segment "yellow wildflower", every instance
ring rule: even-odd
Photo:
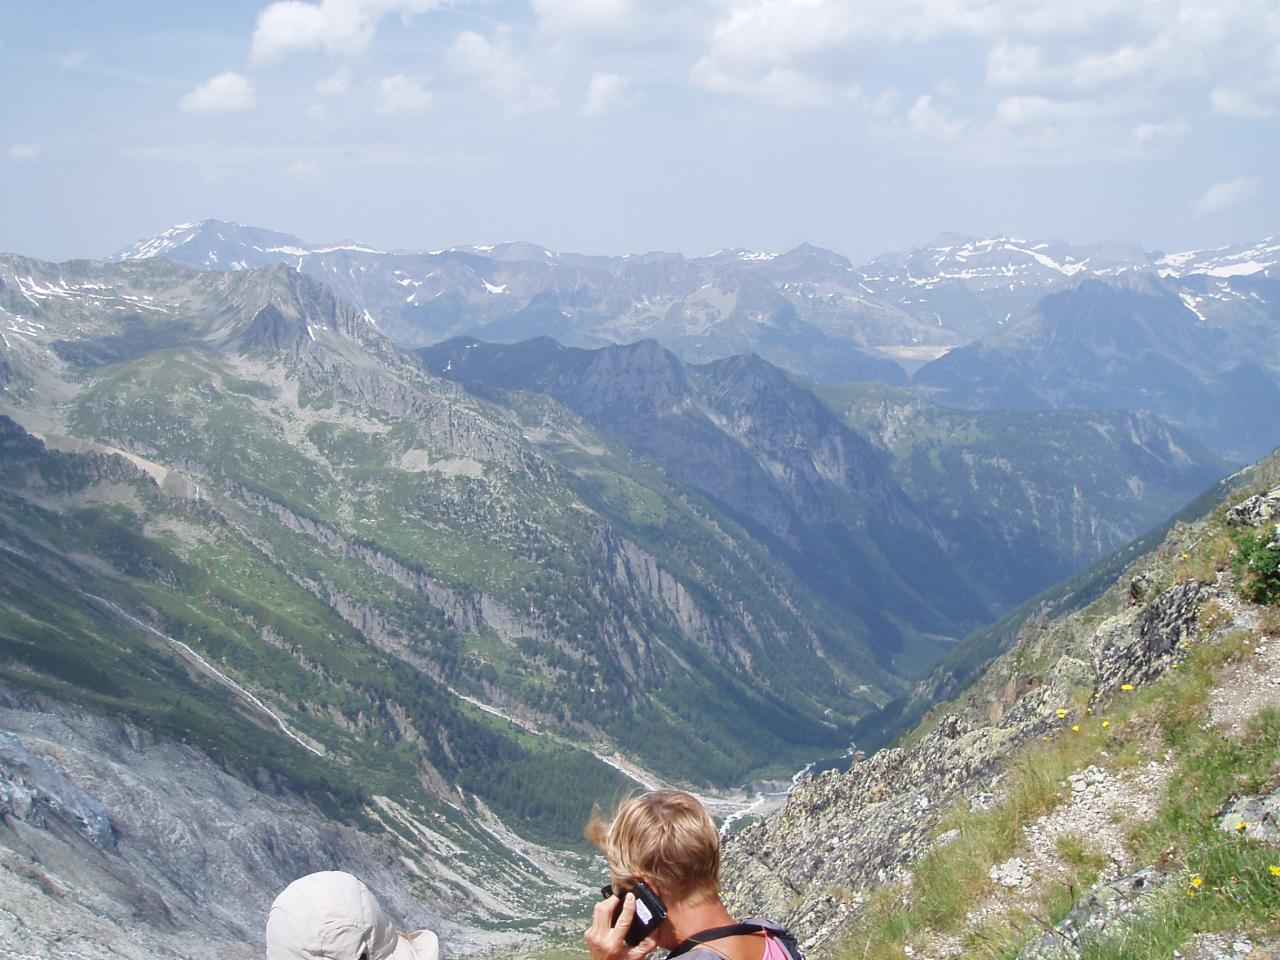
[[[1202,875],[1196,874],[1191,877],[1190,882],[1191,886],[1197,889],[1201,887],[1203,883]]]
[[[1132,691],[1135,689],[1134,685],[1131,683],[1125,683],[1121,685],[1120,689],[1127,692]]]
[[[1080,730],[1080,726],[1079,724],[1075,724],[1071,728],[1073,732],[1079,732]]]
[[[1270,874],[1275,877],[1280,877],[1280,865],[1271,865],[1269,868]]]
[[[1236,831],[1241,832],[1245,831],[1247,828],[1247,824],[1243,821],[1237,823],[1235,827]]]
[[[1109,720],[1104,720],[1102,723],[1102,727],[1105,729],[1110,727],[1111,724]]]
[[[1061,708],[1056,709],[1056,714],[1059,719],[1065,718],[1067,716],[1068,710]]]
[[[1186,552],[1182,552],[1181,555],[1181,560],[1186,562],[1189,558],[1189,554]]]

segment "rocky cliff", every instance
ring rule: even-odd
[[[368,833],[324,819],[306,802],[274,786],[265,770],[257,787],[229,775],[195,748],[162,738],[132,724],[107,719],[6,685],[0,690],[0,951],[32,956],[233,958],[261,957],[266,912],[274,896],[296,877],[316,870],[345,869],[363,877],[391,913],[408,925],[437,928],[451,956],[507,941],[503,934],[487,934],[453,921],[460,904],[441,882],[445,868],[418,851],[414,870],[406,870],[402,851]],[[495,900],[489,903],[496,919],[502,906]]]
[[[1280,487],[1238,502],[1240,495],[1198,523],[1180,525],[1156,551],[1138,560],[1102,598],[1069,618],[1027,621],[1011,650],[997,659],[972,687],[936,712],[900,744],[801,782],[780,812],[743,830],[726,844],[724,872],[730,878],[728,898],[738,910],[780,918],[800,934],[811,956],[860,956],[864,944],[875,956],[955,956],[999,925],[1005,950],[1037,927],[1014,916],[1037,913],[1037,897],[1066,872],[1077,842],[1099,859],[1088,875],[1096,886],[1045,945],[1032,937],[1024,956],[1080,956],[1080,948],[1137,924],[1149,888],[1174,888],[1201,863],[1193,837],[1156,862],[1142,862],[1141,844],[1130,839],[1161,809],[1169,776],[1191,777],[1193,759],[1159,744],[1159,732],[1176,724],[1168,703],[1193,694],[1175,684],[1204,683],[1192,692],[1207,699],[1206,736],[1245,737],[1280,701],[1280,658],[1268,651],[1280,643],[1280,617],[1274,607],[1246,603],[1239,594],[1240,562],[1232,560],[1238,530],[1261,526],[1265,538],[1280,507]],[[1250,777],[1211,780],[1206,793],[1234,798],[1280,774],[1280,755]],[[1258,799],[1252,819],[1238,818],[1226,826],[1251,837],[1255,820],[1264,832],[1265,800]],[[1254,488],[1280,478],[1280,460],[1274,458],[1250,475]],[[1232,816],[1227,806],[1194,826],[1211,833]],[[959,906],[938,907],[937,883],[950,883]],[[969,875],[930,879],[953,862]],[[987,837],[992,815],[1004,825],[999,843]],[[1219,756],[1224,747],[1214,740],[1205,752]],[[988,876],[982,857],[996,849]],[[1245,663],[1224,671],[1222,664],[1240,657]],[[1148,694],[1146,710],[1130,704]]]

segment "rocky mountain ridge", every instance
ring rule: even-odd
[[[1201,758],[1221,757],[1237,743],[1266,742],[1280,706],[1280,658],[1270,652],[1280,639],[1275,607],[1241,600],[1239,578],[1248,576],[1228,551],[1254,528],[1266,539],[1280,511],[1280,459],[1261,464],[1209,518],[1177,527],[1153,554],[1140,557],[1102,598],[1068,617],[1026,620],[1014,644],[970,687],[935,712],[902,744],[801,782],[780,812],[735,834],[724,852],[732,904],[788,921],[815,956],[1016,956],[1022,959],[1091,957],[1101,944],[1150,936],[1145,925],[1158,910],[1186,956],[1219,957],[1220,927],[1194,910],[1170,922],[1168,904],[1219,884],[1236,885],[1241,917],[1260,916],[1241,894],[1256,889],[1258,911],[1275,902],[1277,845],[1280,837],[1266,817],[1280,763],[1274,749],[1249,772],[1199,774]],[[1236,955],[1265,956],[1280,943],[1280,929],[1265,925],[1225,930],[1225,944],[1244,943]],[[1230,877],[1208,868],[1199,836],[1238,836]],[[1137,838],[1161,817],[1171,818],[1174,836],[1188,832],[1153,863]],[[1161,727],[1185,721],[1206,737],[1202,754],[1180,754],[1178,740],[1160,740]],[[1198,819],[1180,824],[1185,798],[1175,779],[1204,775]],[[1051,886],[1086,879],[1087,897]],[[1240,501],[1243,486],[1268,491]],[[1092,798],[1113,798],[1101,814]],[[1125,956],[1168,955],[1139,948]]]
[[[1280,249],[1273,239],[1168,255],[1121,242],[1086,245],[947,235],[918,250],[882,256],[860,267],[836,253],[807,244],[782,254],[727,249],[703,258],[660,253],[612,257],[553,252],[532,243],[485,244],[421,252],[385,253],[354,242],[313,246],[286,234],[212,220],[178,226],[120,252],[121,260],[161,256],[209,270],[237,270],[285,262],[332,284],[341,296],[372,312],[395,341],[415,348],[463,333],[503,343],[546,334],[574,347],[656,338],[687,361],[701,362],[752,351],[779,365],[827,383],[867,379],[903,383],[900,365],[911,371],[953,347],[996,334],[1071,280],[1145,275],[1161,280],[1209,323],[1234,329],[1275,300],[1256,287],[1269,281]]]
[[[737,357],[705,364],[684,364],[653,341],[592,350],[564,347],[547,338],[506,346],[461,338],[418,351],[432,370],[470,386],[533,391],[553,396],[598,428],[648,456],[682,479],[780,538],[796,571],[810,580],[827,579],[855,611],[880,602],[867,595],[867,584],[880,599],[888,587],[863,567],[851,566],[849,545],[859,536],[879,537],[890,569],[938,563],[939,548],[964,566],[967,577],[933,577],[968,593],[987,591],[1004,603],[1015,602],[1082,568],[1160,521],[1227,469],[1207,453],[1151,416],[1071,413],[986,415],[944,411],[906,394],[868,384],[814,389],[757,357]],[[843,535],[832,530],[833,519],[847,527]],[[883,412],[869,415],[873,397]]]
[[[1274,330],[1259,329],[1246,346],[1188,307],[1183,297],[1165,281],[1146,275],[1127,275],[1117,280],[1081,279],[1042,299],[1032,312],[1000,334],[957,348],[918,370],[912,386],[923,395],[944,405],[983,409],[1147,409],[1184,428],[1221,455],[1242,463],[1266,454],[1280,441],[1280,430],[1273,420],[1256,414],[1280,404],[1279,357]]]
[[[423,895],[452,906],[460,937],[486,938],[491,901],[521,888],[518,915],[503,915],[502,932],[532,934],[568,909],[582,810],[620,790],[627,769],[646,779],[726,786],[844,749],[856,721],[903,689],[906,665],[936,654],[936,642],[990,616],[891,469],[891,452],[874,446],[816,394],[759,357],[736,357],[690,369],[652,343],[577,354],[549,380],[484,389],[442,378],[387,339],[373,311],[349,305],[289,265],[211,274],[153,258],[111,265],[0,258],[0,307],[12,320],[1,353],[10,377],[1,396],[0,530],[0,680],[169,741],[187,739],[225,773],[288,804],[305,798],[318,818],[360,827],[411,860],[430,864]],[[871,583],[870,613],[826,589],[815,571],[842,584]],[[111,808],[69,761],[56,767],[77,790]],[[520,378],[535,375],[533,350],[507,355]],[[28,777],[15,804],[39,819]],[[92,874],[103,891],[126,876],[114,867]]]

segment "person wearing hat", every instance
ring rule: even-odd
[[[266,926],[267,960],[439,960],[438,936],[428,929],[408,934],[397,931],[364,883],[348,872],[328,871],[310,874],[292,882],[273,902]]]

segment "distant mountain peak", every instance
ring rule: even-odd
[[[197,222],[178,224],[152,237],[141,240],[119,252],[111,259],[119,261],[139,260],[162,256],[207,269],[246,269],[267,265],[282,255],[293,257],[344,251],[377,254],[383,252],[358,241],[348,240],[328,245],[312,245],[293,235],[218,219],[206,219]]]
[[[1257,241],[1232,244],[1212,249],[1184,251],[1163,256],[1156,263],[1162,276],[1183,277],[1194,273],[1219,278],[1227,278],[1265,273],[1280,264],[1280,237],[1271,236]]]
[[[973,244],[979,239],[971,235],[955,232],[943,232],[926,246],[931,249],[942,249]]]

